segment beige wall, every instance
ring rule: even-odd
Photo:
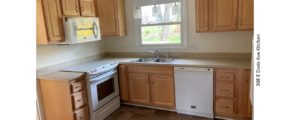
[[[105,52],[104,43],[103,41],[99,41],[95,42],[92,42],[80,44],[70,45],[60,45],[62,46],[57,45],[53,45],[37,46],[37,69],[45,67],[62,63],[67,62],[74,60],[103,53]]]
[[[225,32],[205,33],[196,33],[195,26],[195,0],[187,0],[188,33],[188,48],[176,49],[162,49],[163,51],[186,52],[220,52],[243,53],[247,53],[251,52],[251,41],[253,33],[252,31]],[[143,51],[147,51],[148,49],[144,50],[136,47],[136,42],[134,34],[133,15],[133,4],[134,0],[126,0],[126,9],[128,32],[128,36],[124,37],[119,37],[107,38],[105,43],[106,45],[106,51],[113,52],[130,52]]]

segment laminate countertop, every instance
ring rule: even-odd
[[[119,63],[120,64],[126,64],[145,65],[152,65],[161,66],[159,65],[165,66],[184,67],[205,67],[224,68],[232,68],[247,69],[251,69],[251,62],[250,60],[234,59],[200,59],[186,58],[188,59],[183,58],[179,58],[169,63],[143,62],[131,62],[138,59],[139,58],[115,58],[107,57],[105,58],[100,59],[97,61],[114,61]]]

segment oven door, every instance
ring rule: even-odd
[[[98,109],[107,103],[112,100],[119,95],[118,78],[117,72],[116,70],[112,70],[112,71],[106,73],[102,75],[97,77],[90,80],[90,86],[91,96],[93,108],[93,112],[97,111]]]

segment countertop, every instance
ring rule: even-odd
[[[139,63],[137,62],[130,62],[139,58],[115,58],[107,57],[99,60],[100,61],[115,61],[120,63],[118,64],[129,64],[150,65],[154,65],[161,66],[159,65],[168,66],[176,66],[176,67],[180,66],[187,67],[185,66],[196,67],[209,67],[228,68],[235,68],[246,69],[250,69],[251,67],[251,62],[250,60],[232,59],[195,59],[189,58],[185,59],[183,58],[179,58],[174,61],[170,63],[164,63],[146,62]]]
[[[141,65],[160,66],[165,66],[184,67],[202,67],[221,68],[230,68],[247,69],[251,69],[251,62],[250,60],[240,59],[204,59],[184,58],[178,58],[174,61],[170,63],[165,63],[145,62],[140,63],[136,62],[131,62],[139,58],[126,57],[118,58],[109,57],[105,57],[103,58],[95,60],[100,62],[107,61],[114,61],[119,63],[120,64],[133,65],[131,64],[137,65]],[[37,78],[40,79],[59,79],[70,80],[77,77],[78,76],[80,76],[80,73],[76,73],[64,72],[59,71],[61,68],[54,70],[54,72],[49,72],[49,74],[43,74],[37,75]]]

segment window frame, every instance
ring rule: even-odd
[[[177,23],[178,24],[180,23],[181,29],[180,38],[181,36],[181,43],[179,44],[142,44],[142,39],[141,27],[147,25],[142,25],[141,20],[142,19],[134,19],[135,29],[135,38],[137,41],[137,47],[143,49],[149,49],[158,47],[159,48],[187,48],[187,13],[186,0],[135,0],[135,4],[134,8],[141,8],[141,6],[144,6],[158,4],[163,4],[175,2],[180,2],[181,8],[180,7],[181,13],[181,22],[166,23],[160,23],[152,25],[148,25],[148,26],[161,25],[173,25]]]

